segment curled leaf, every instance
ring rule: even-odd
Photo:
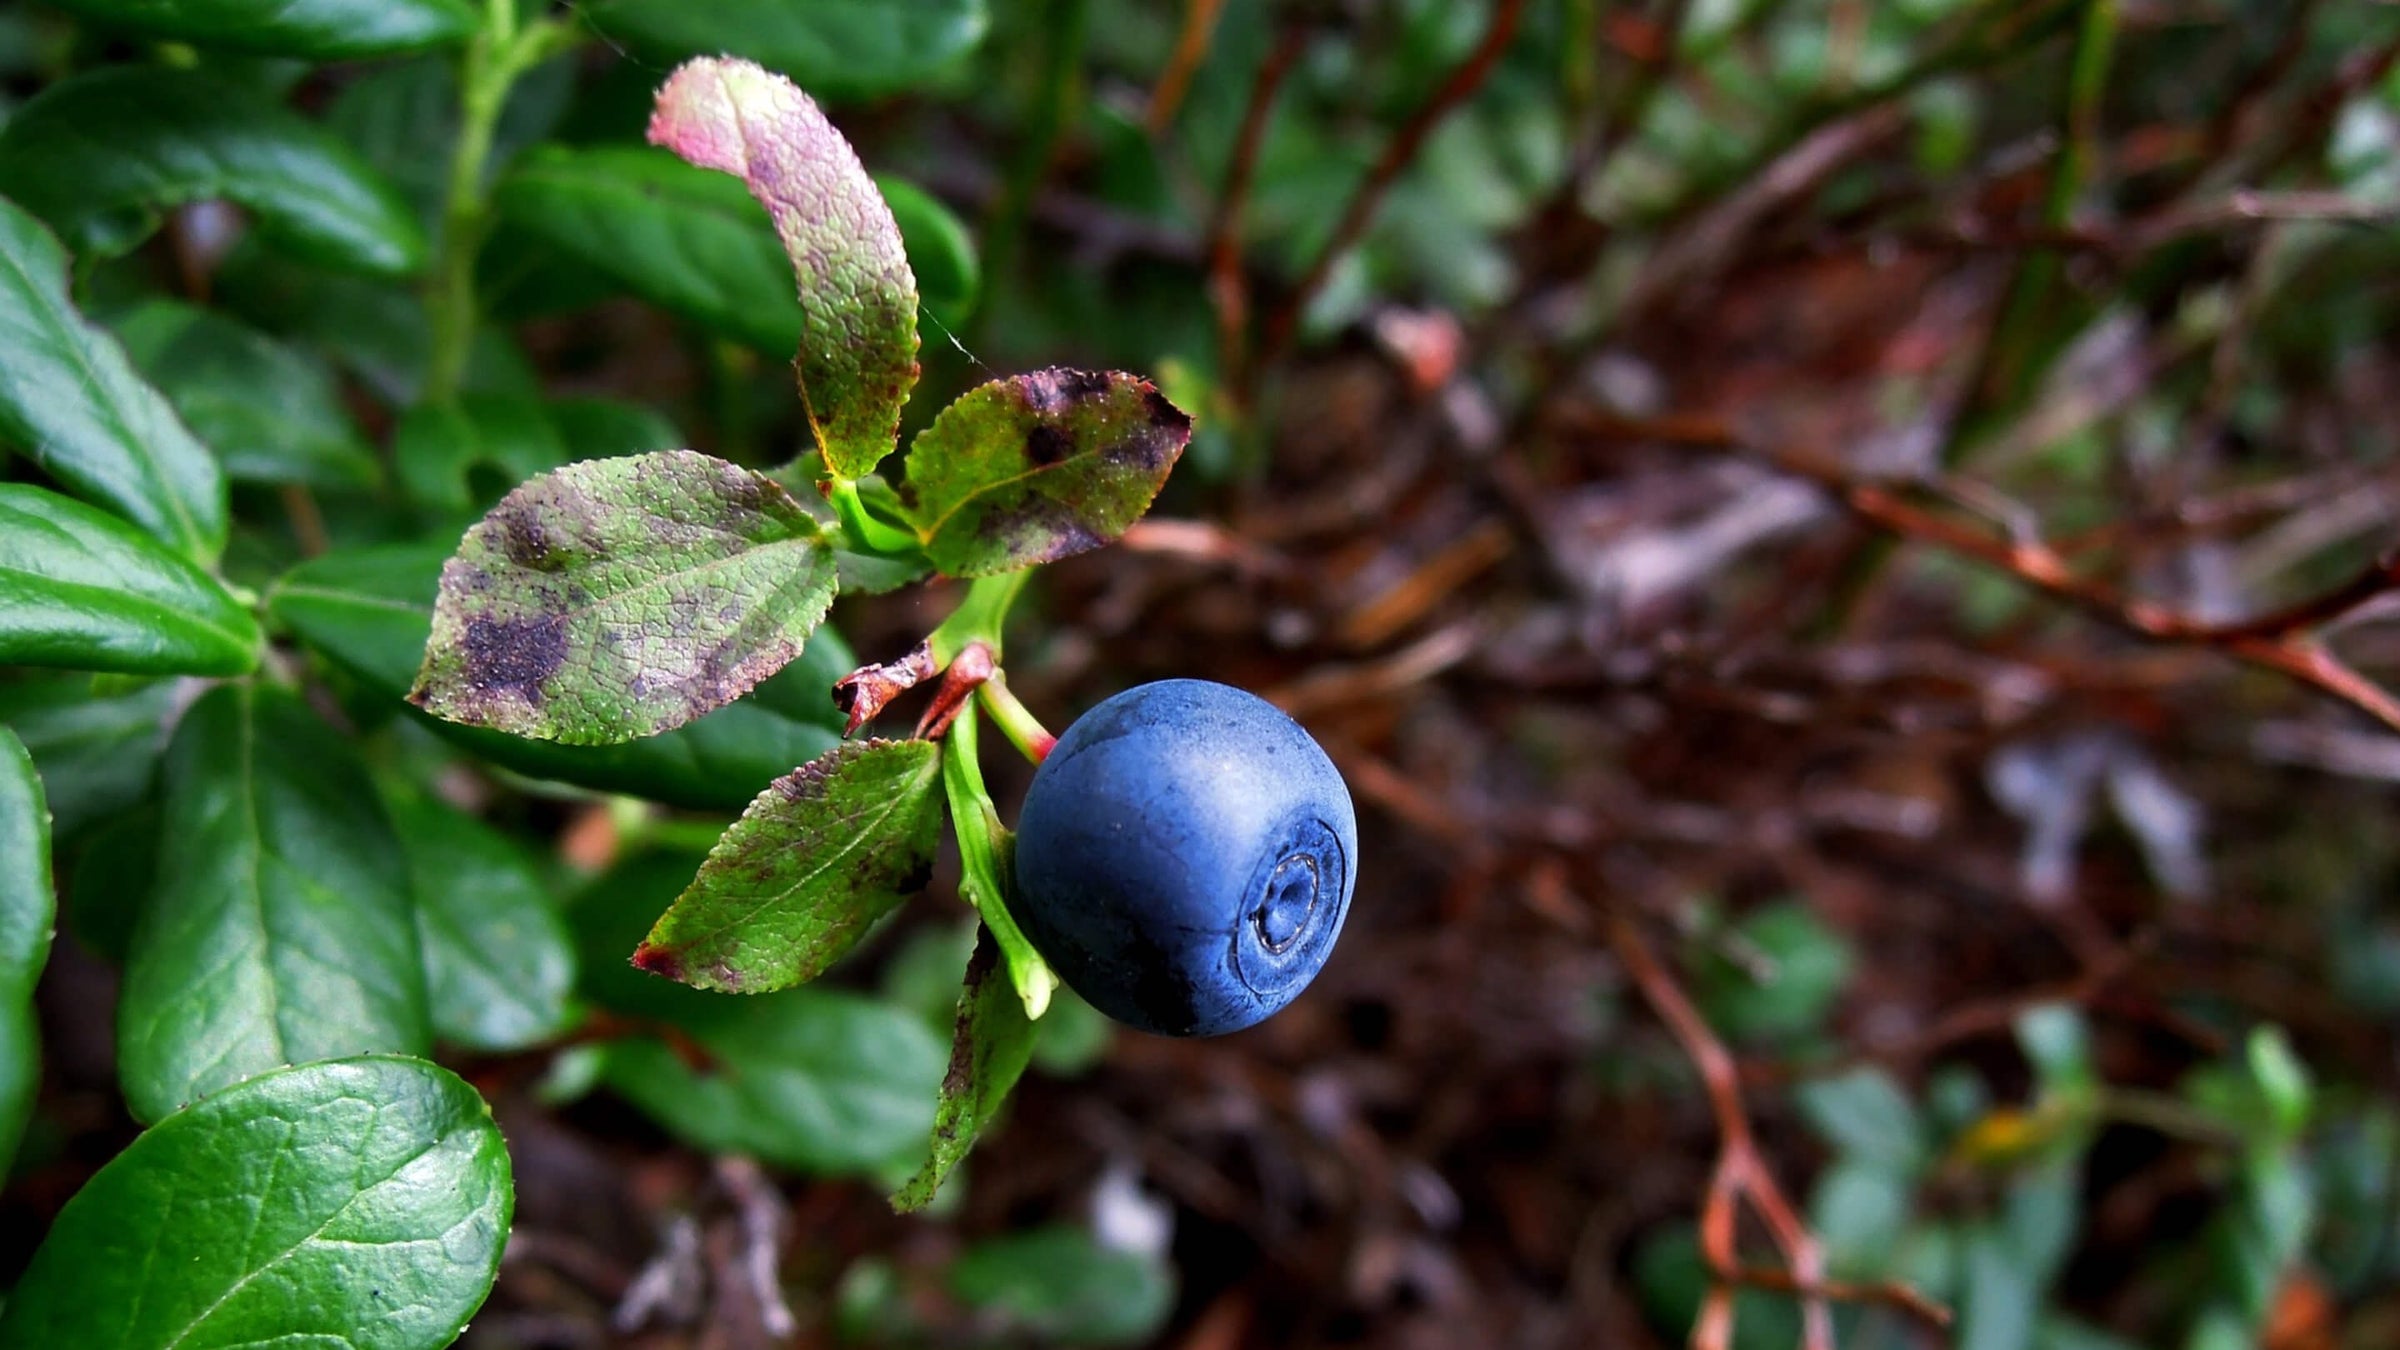
[[[808,423],[831,471],[847,478],[863,477],[894,447],[902,407],[917,377],[917,285],[892,213],[848,143],[811,99],[790,81],[746,60],[700,57],[676,69],[658,94],[647,137],[693,164],[737,175],[766,208],[795,271],[804,322],[797,362]]]

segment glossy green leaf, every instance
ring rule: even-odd
[[[612,1048],[606,1082],[617,1092],[694,1146],[710,1151],[744,1153],[785,1166],[817,1173],[879,1172],[924,1145],[945,1058],[934,1034],[905,1009],[817,987],[724,1002],[728,1011],[692,1029],[691,1037],[713,1062],[696,1071],[662,1042],[638,1041]]]
[[[256,668],[262,638],[252,616],[216,581],[133,524],[80,502],[32,485],[0,483],[0,663],[140,674],[238,675]]]
[[[929,1155],[923,1166],[891,1197],[894,1208],[905,1213],[926,1207],[955,1166],[964,1160],[981,1131],[994,1120],[1029,1062],[1038,1034],[1003,967],[999,945],[988,927],[979,926],[957,1005],[953,1044],[937,1107]]]
[[[461,41],[473,32],[477,16],[466,0],[54,0],[58,7],[148,36],[182,40],[230,50],[331,60],[388,54]]]
[[[987,1240],[961,1254],[949,1271],[948,1282],[952,1294],[996,1320],[1003,1333],[1047,1344],[1118,1345],[1141,1343],[1156,1335],[1174,1309],[1175,1283],[1171,1269],[1155,1258],[1101,1246],[1082,1228],[1054,1226]]]
[[[316,349],[388,404],[405,407],[418,403],[431,347],[431,322],[421,296],[405,286],[306,263],[261,242],[256,236],[244,236],[218,270],[215,300],[244,320],[283,339]],[[504,329],[487,324],[476,329],[464,377],[463,392],[538,395],[541,383],[525,354]]]
[[[39,1089],[40,1041],[33,1002],[34,989],[47,959],[55,927],[56,895],[51,869],[51,820],[41,781],[29,751],[8,727],[0,724],[0,1177],[5,1177]]]
[[[302,256],[332,266],[385,275],[409,275],[424,265],[429,245],[407,203],[343,142],[305,117],[205,71],[112,65],[62,81],[27,103],[0,130],[0,191],[49,223],[74,250],[107,256],[127,253],[153,232],[167,210],[195,200],[235,201],[254,216],[261,230]]]
[[[228,476],[238,481],[299,484],[325,488],[372,488],[381,478],[380,466],[346,411],[331,369],[319,357],[273,338],[214,310],[167,299],[150,299],[111,324],[138,369],[160,389],[187,425],[216,451]]]
[[[495,204],[508,224],[604,275],[635,295],[719,333],[782,359],[801,349],[805,324],[788,262],[768,217],[741,182],[654,148],[625,146],[573,147],[551,145],[528,155],[496,188]]]
[[[960,397],[915,438],[901,494],[935,567],[952,577],[989,575],[1067,557],[1111,542],[1145,513],[1190,438],[1191,420],[1146,381],[1130,375],[1051,369],[984,384]]]
[[[0,442],[21,453],[80,496],[98,502],[142,526],[188,557],[212,561],[223,546],[227,527],[226,486],[216,458],[182,424],[165,398],[138,376],[118,343],[78,314],[65,286],[68,257],[36,219],[6,201],[0,201]]]
[[[82,945],[115,965],[122,966],[130,949],[132,933],[156,880],[161,810],[156,803],[144,802],[93,830],[74,859],[71,884],[61,898],[64,927]]]
[[[804,86],[852,96],[901,91],[952,64],[978,45],[988,26],[985,0],[592,0],[585,10],[604,32],[659,54],[671,56],[729,54],[748,58],[791,76]]]
[[[785,988],[813,979],[846,954],[877,922],[923,886],[932,868],[942,817],[937,746],[928,740],[849,742],[772,783],[722,836],[695,878],[632,955],[634,966],[699,988],[751,994]]]
[[[346,1350],[434,1350],[452,1343],[490,1290],[512,1218],[513,1194],[509,1154],[486,1105],[471,1087],[446,1070],[419,1060],[376,1056],[304,1065],[251,1078],[159,1122],[93,1176],[62,1210],[0,1316],[0,1346],[8,1350],[192,1350],[196,1347],[339,1346]]]
[[[574,979],[574,951],[564,923],[532,861],[514,840],[435,798],[396,788],[383,797],[406,855],[434,1034],[446,1042],[478,1050],[503,1051],[539,1044],[565,1026]]]
[[[422,961],[399,846],[349,742],[311,714],[296,695],[276,688],[227,684],[207,694],[186,713],[166,758],[166,806],[158,885],[135,930],[119,1010],[119,1069],[129,1107],[138,1119],[153,1120],[244,1077],[278,1065],[373,1051],[424,1052],[431,1041]]]
[[[964,323],[981,287],[980,264],[975,243],[963,222],[938,198],[907,180],[879,173],[872,178],[894,216],[912,270],[917,279],[923,305],[940,321],[955,326]]]
[[[566,746],[447,722],[414,713],[446,739],[483,759],[520,774],[709,811],[739,811],[770,781],[834,747],[842,722],[821,689],[815,708],[804,708],[798,694],[768,699],[785,677],[779,674],[744,699],[665,734],[615,746]],[[266,602],[270,615],[359,681],[376,697],[399,702],[410,687],[430,633],[433,601],[447,548],[412,544],[327,554],[290,571],[271,588]],[[828,628],[820,627],[798,665],[821,643],[847,651]],[[609,957],[621,964],[622,950]]]
[[[452,402],[421,404],[406,412],[394,432],[393,451],[397,477],[411,501],[436,511],[461,514],[489,504],[499,492],[478,490],[477,478],[502,490],[587,455],[567,445],[542,402],[527,395],[477,394]]]
[[[788,80],[747,61],[707,58],[687,62],[672,74],[657,96],[648,138],[693,164],[739,176],[766,209],[794,269],[805,323],[797,363],[805,412],[817,447],[835,472],[850,479],[865,475],[894,448],[901,410],[918,375],[917,287],[893,216],[848,143],[807,95]]]
[[[0,719],[24,740],[43,776],[58,833],[64,837],[113,818],[145,796],[166,743],[165,718],[178,701],[176,682],[161,681],[130,689],[101,691],[89,675],[41,675],[0,682]]]
[[[825,529],[782,488],[761,475],[692,451],[674,451],[570,466],[520,485],[469,532],[443,574],[425,660],[410,698],[443,719],[571,744],[609,744],[670,730],[731,701],[798,655],[829,606],[837,585],[832,545]]]

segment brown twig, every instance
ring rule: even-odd
[[[1349,201],[1329,238],[1267,322],[1261,355],[1270,356],[1282,350],[1295,329],[1300,315],[1327,279],[1334,265],[1358,242],[1394,181],[1414,158],[1435,129],[1483,85],[1507,47],[1525,8],[1525,0],[1499,0],[1480,41],[1435,91],[1400,127]]]
[[[1224,0],[1187,0],[1182,25],[1167,64],[1152,92],[1145,119],[1147,129],[1153,138],[1162,135],[1175,116],[1197,70],[1207,54]]]
[[[1925,544],[1981,562],[2058,601],[2153,642],[2209,647],[2252,665],[2277,672],[2344,701],[2395,730],[2400,730],[2400,701],[2314,641],[2310,632],[2380,595],[2400,589],[2400,550],[2390,551],[2341,587],[2280,610],[2231,623],[2206,622],[2077,574],[2057,548],[2025,533],[2002,539],[1909,502],[1897,488],[1855,480],[1827,456],[1752,446],[1720,420],[1704,416],[1672,416],[1635,423],[1613,423],[1613,431],[1685,446],[1746,454],[1820,487],[1861,520],[1898,539]]]
[[[1218,320],[1220,369],[1232,383],[1237,403],[1247,397],[1244,359],[1249,316],[1248,289],[1240,252],[1239,226],[1276,99],[1285,79],[1307,47],[1308,30],[1292,23],[1283,27],[1253,83],[1206,238],[1209,295]]]
[[[1802,1301],[1804,1350],[1833,1350],[1834,1339],[1822,1248],[1800,1218],[1758,1151],[1741,1088],[1736,1061],[1653,952],[1631,917],[1617,912],[1609,920],[1612,943],[1636,984],[1701,1075],[1718,1128],[1720,1147],[1703,1202],[1699,1224],[1701,1247],[1715,1277],[1690,1337],[1693,1350],[1723,1350],[1731,1344],[1734,1325],[1732,1294],[1747,1272],[1738,1254],[1737,1230],[1741,1203],[1747,1199],[1785,1260],[1791,1285]]]

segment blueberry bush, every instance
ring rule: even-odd
[[[2389,821],[2400,758],[2392,262],[2400,217],[2400,9],[2306,0],[175,0],[0,0],[0,1347],[1346,1345],[2365,1350],[2400,1340],[2400,926]]]

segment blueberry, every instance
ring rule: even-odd
[[[1228,685],[1173,679],[1132,688],[1097,705],[1066,730],[1033,779],[1020,819],[1015,854],[1016,918],[1034,945],[1075,992],[1120,1022],[1161,1035],[1218,1035],[1255,1024],[1293,1000],[1325,963],[1342,925],[1354,889],[1355,817],[1349,794],[1329,758],[1297,723],[1267,702]]]

